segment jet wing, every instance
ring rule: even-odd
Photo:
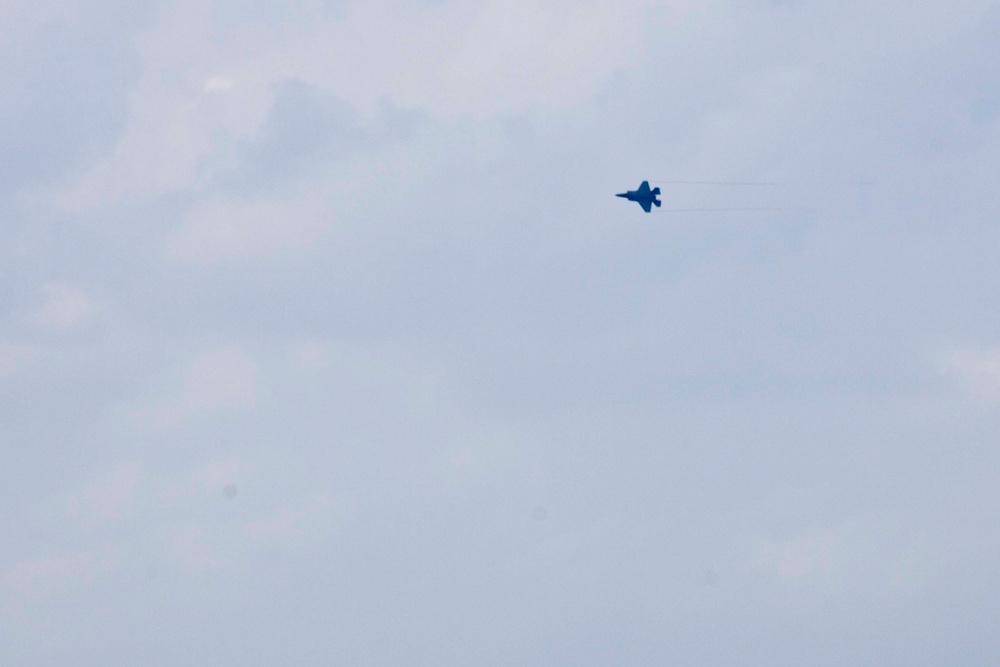
[[[646,195],[650,193],[650,189],[648,181],[643,181],[639,187],[636,192],[641,195]]]
[[[645,212],[648,213],[651,211],[652,204],[651,200],[645,199],[647,200],[642,200],[638,201],[638,202]]]

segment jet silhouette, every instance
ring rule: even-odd
[[[660,188],[656,187],[651,190],[647,181],[643,181],[637,190],[618,194],[615,196],[639,203],[645,212],[650,212],[653,205],[660,207],[662,202],[656,197],[660,194]]]

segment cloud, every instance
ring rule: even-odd
[[[207,498],[222,493],[226,486],[237,481],[241,478],[242,463],[240,458],[235,456],[223,459],[208,461],[196,466],[180,479],[166,484],[158,492],[160,499],[170,503],[177,501],[186,502]]]
[[[142,26],[156,2],[137,8],[103,0],[91,0],[71,5],[46,2],[15,8],[4,19],[10,38],[0,42],[0,79],[4,80],[5,102],[0,111],[0,192],[52,182],[73,173],[110,150],[127,122],[128,96],[139,75],[139,59],[131,40],[132,32]]]
[[[372,141],[374,137],[365,128],[357,111],[343,100],[298,80],[285,80],[275,84],[272,105],[267,118],[252,139],[242,142],[235,150],[235,169],[219,175],[221,186],[244,194],[272,192],[287,183],[297,183],[322,161],[342,161]]]
[[[4,593],[4,605],[9,613],[26,604],[42,602],[48,598],[62,595],[69,589],[76,589],[94,581],[101,573],[114,567],[117,560],[115,554],[107,550],[95,549],[82,549],[49,556],[41,556],[25,560],[0,573],[0,592]]]
[[[321,527],[335,520],[344,518],[345,511],[344,502],[337,502],[327,493],[322,493],[310,498],[305,499],[298,505],[284,505],[250,520],[243,526],[242,531],[247,538],[281,544],[286,544],[306,537],[317,539],[323,537]]]
[[[956,379],[970,395],[978,399],[993,402],[1000,402],[1000,349],[984,349],[965,349],[955,350],[945,355],[943,364],[946,374]]]
[[[230,78],[223,76],[213,76],[206,80],[203,87],[204,91],[208,93],[224,93],[233,89],[236,85],[236,81]]]
[[[78,493],[70,497],[68,505],[71,513],[75,515],[82,515],[87,519],[93,521],[113,521],[135,516],[138,511],[139,493],[147,476],[141,466],[135,463],[122,463],[115,467],[111,474],[103,479],[88,484]]]
[[[208,542],[208,532],[204,526],[194,523],[188,523],[163,530],[161,538],[172,554],[187,568],[195,570],[203,570],[222,565],[222,556],[217,548]]]
[[[232,59],[213,40],[210,4],[162,2],[155,23],[132,39],[139,69],[132,93],[126,101],[127,121],[114,148],[55,194],[59,208],[77,215],[97,208],[138,205],[146,212],[154,199],[197,188],[210,179],[235,142],[250,136],[265,119],[271,100],[268,80],[223,66]]]
[[[786,586],[816,591],[828,596],[850,596],[863,589],[874,596],[916,591],[927,584],[935,556],[918,539],[906,534],[896,518],[862,516],[835,525],[813,528],[782,539],[759,539],[752,551],[751,560],[754,568],[777,578]]]
[[[202,197],[186,212],[177,231],[168,238],[166,251],[169,256],[200,263],[233,258],[256,258],[306,249],[325,229],[344,226],[343,215],[358,213],[348,203],[371,184],[372,177],[366,175],[372,155],[410,140],[423,121],[420,114],[398,110],[386,102],[372,118],[363,118],[352,106],[320,88],[295,80],[284,80],[275,85],[271,111],[252,137],[235,142],[228,156],[216,162],[206,190],[217,194]]]
[[[0,341],[0,379],[12,375],[27,364],[36,357],[38,352],[35,347],[21,344],[4,342]]]
[[[330,213],[325,192],[321,188],[310,192],[302,192],[295,198],[266,200],[223,197],[214,198],[194,208],[185,215],[178,230],[167,240],[165,251],[168,257],[199,263],[209,263],[221,260],[240,258],[256,258],[306,249],[318,236],[329,222]]]
[[[529,110],[551,111],[586,101],[606,79],[641,53],[646,35],[645,1],[613,6],[593,1],[574,3],[563,0],[501,2],[495,1],[473,4],[450,1],[437,3],[351,3],[345,8],[326,11],[318,4],[284,12],[281,18],[241,13],[242,21],[225,23],[219,30],[230,28],[238,50],[240,34],[255,33],[253,51],[243,51],[233,75],[260,85],[295,76],[314,85],[336,91],[353,105],[373,109],[386,97],[406,107],[422,109],[437,117],[456,118],[471,114],[479,118]]]
[[[16,664],[192,662],[190,647],[210,646],[219,665],[259,661],[446,664],[649,663],[853,664],[877,654],[896,664],[997,662],[990,610],[1000,588],[988,508],[997,506],[996,413],[954,399],[919,353],[932,341],[990,341],[998,328],[996,198],[988,176],[997,171],[997,3],[984,0],[922,6],[778,2],[537,0],[158,2],[149,21],[108,0],[73,5],[46,0],[32,22],[11,21],[0,70],[14,100],[0,115],[15,173],[0,200],[4,221],[1,340],[0,506],[11,529],[0,564],[7,590],[53,590],[50,605],[0,627],[6,660]],[[683,180],[783,180],[782,188],[664,187],[665,198],[678,208],[801,204],[807,209],[764,215],[641,213],[611,195],[655,177]],[[941,372],[994,406],[998,380],[993,346],[948,351]],[[71,588],[100,566],[105,543],[118,569],[100,585]],[[830,186],[871,176],[865,188]],[[26,2],[0,12],[34,13]],[[941,536],[926,550],[920,532]]]
[[[596,92],[606,79],[628,63],[642,48],[644,28],[639,3],[612,6],[597,2],[487,2],[474,5],[446,3],[430,25],[425,25],[421,35],[436,37],[416,49],[412,38],[385,45],[388,50],[375,58],[398,58],[399,81],[387,82],[402,101],[452,118],[468,112],[480,116],[529,111],[552,111],[585,100]]]
[[[432,419],[448,413],[452,398],[446,378],[442,377],[441,369],[413,355],[406,350],[390,346],[360,344],[346,340],[306,339],[288,342],[285,354],[291,368],[300,378],[295,382],[324,386],[324,394],[351,414],[351,419],[356,419],[364,415],[375,422],[414,417]]]
[[[179,389],[174,397],[162,399],[148,412],[154,424],[168,428],[172,427],[189,418],[201,414],[237,410],[251,406],[256,402],[258,390],[258,371],[256,361],[237,345],[228,345],[202,353],[194,358],[181,373]]]
[[[73,286],[56,283],[46,283],[42,288],[46,296],[46,302],[35,311],[32,319],[45,326],[60,329],[69,329],[77,326],[85,322],[95,310],[93,302],[82,289]]]

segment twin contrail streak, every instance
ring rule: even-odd
[[[664,208],[660,210],[666,212],[765,212],[788,211],[797,209],[768,207],[736,207],[734,208]]]
[[[671,184],[704,185],[750,186],[772,186],[785,185],[784,183],[776,182],[761,182],[739,181],[690,181],[668,180],[654,179],[656,183]]]

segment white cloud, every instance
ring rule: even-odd
[[[55,195],[57,203],[68,212],[80,212],[133,199],[162,195],[204,184],[220,158],[233,142],[252,135],[266,117],[271,100],[270,79],[250,73],[246,76],[233,75],[225,63],[241,61],[238,53],[227,53],[213,40],[210,3],[164,2],[157,21],[134,40],[142,63],[141,74],[128,100],[128,122],[113,152]]]
[[[750,563],[753,568],[774,577],[785,585],[818,591],[830,595],[849,595],[858,590],[891,592],[913,590],[925,584],[933,558],[918,538],[902,532],[897,520],[890,517],[861,516],[855,519],[831,525],[811,528],[783,538],[759,538],[750,550]]]
[[[46,297],[45,301],[35,312],[32,319],[45,326],[61,329],[69,329],[83,323],[91,316],[95,309],[93,302],[82,289],[73,286],[57,283],[47,283],[41,287]]]
[[[646,40],[645,2],[611,5],[599,2],[573,3],[562,0],[505,2],[495,0],[484,3],[445,2],[431,7],[393,3],[352,3],[345,12],[300,14],[275,28],[275,18],[232,26],[218,26],[219,35],[206,28],[213,23],[209,8],[192,3],[170,3],[157,25],[138,40],[144,73],[129,101],[129,123],[114,152],[57,197],[64,207],[72,212],[130,197],[164,193],[206,184],[233,144],[255,135],[268,115],[276,82],[294,78],[334,94],[362,110],[375,111],[388,99],[400,107],[417,109],[442,118],[494,118],[522,112],[549,112],[586,101],[616,72],[629,66],[643,51]],[[212,234],[226,236],[230,233],[217,228]]]
[[[383,64],[378,75],[384,86],[405,104],[417,106],[443,116],[456,116],[467,113],[483,116],[535,110],[550,110],[581,102],[593,94],[609,75],[626,65],[644,46],[644,29],[640,7],[591,3],[541,2],[490,2],[474,4],[448,3],[440,12],[423,14],[424,29],[414,34],[403,21],[392,21],[390,34],[378,40],[380,52],[370,56]],[[368,5],[357,13],[354,24],[368,39],[374,38],[372,19],[384,21],[385,17],[369,15]]]
[[[227,484],[238,478],[240,473],[240,462],[238,458],[232,457],[223,460],[208,462],[194,469],[190,476],[191,480],[203,486],[206,490],[213,491],[221,489]]]
[[[405,662],[407,654],[442,664],[563,662],[682,663],[693,654],[721,663],[810,664],[818,651],[843,664],[897,642],[949,658],[957,646],[989,651],[988,632],[963,629],[989,615],[989,516],[970,524],[955,491],[977,484],[976,507],[995,507],[995,419],[923,389],[905,352],[918,342],[996,329],[989,301],[996,233],[988,189],[944,217],[921,205],[936,196],[881,183],[849,202],[815,182],[788,197],[822,199],[817,215],[637,215],[610,195],[647,177],[746,179],[851,178],[859,170],[892,176],[933,162],[949,201],[967,198],[961,182],[983,173],[998,106],[990,80],[996,21],[966,32],[979,1],[909,11],[852,0],[834,5],[688,0],[659,2],[300,0],[169,1],[140,34],[114,37],[142,56],[127,73],[109,67],[125,49],[100,53],[101,77],[80,77],[58,44],[81,23],[66,20],[47,42],[52,64],[24,76],[66,71],[60,118],[92,119],[99,138],[71,123],[64,138],[80,169],[102,156],[51,211],[49,185],[17,197],[8,210],[5,306],[27,315],[6,325],[1,353],[3,468],[12,472],[2,499],[13,524],[0,574],[4,592],[57,590],[100,570],[90,541],[107,539],[122,562],[112,582],[58,599],[60,609],[104,609],[59,645],[65,653],[125,660],[180,633],[199,646],[232,629],[224,620],[270,603],[281,589],[294,637],[238,637],[223,664],[270,650],[322,658],[334,649],[361,662]],[[949,357],[947,372],[973,393],[997,401],[1000,363],[988,348]],[[782,205],[773,189],[677,187],[666,192],[675,206]],[[170,576],[168,599],[132,576],[166,561],[175,569],[226,567],[219,604],[199,614],[207,577]],[[921,588],[922,598],[955,604],[920,607],[921,624],[899,613],[867,614],[874,589]],[[19,664],[43,664],[47,648],[31,631],[61,617],[40,613],[0,629],[0,645],[24,636]],[[898,526],[918,527],[949,519],[939,578],[925,577],[927,556]],[[818,631],[781,656],[772,640],[798,611]],[[125,614],[168,619],[177,610],[195,610],[180,623],[146,624],[143,638],[115,636]],[[23,153],[62,179],[62,146],[28,140]],[[295,615],[304,609],[357,623],[327,637]],[[398,655],[365,653],[378,643],[373,615],[396,630]],[[711,562],[718,584],[685,597],[684,581]],[[148,387],[139,419],[120,419],[121,396]],[[75,112],[79,92],[116,103],[105,116]],[[811,506],[780,492],[800,485],[831,489]],[[427,640],[446,626],[465,639],[439,654]],[[35,293],[54,266],[80,279]],[[716,558],[738,529],[727,507],[754,536]],[[107,327],[87,326],[103,302],[116,306]],[[839,518],[887,505],[894,514],[875,520]],[[939,628],[938,639],[912,635],[914,626]],[[33,511],[31,494],[55,496]]]
[[[93,581],[101,572],[113,567],[115,559],[114,554],[106,550],[92,549],[83,549],[54,555],[37,557],[25,560],[0,573],[0,589],[4,594],[7,605],[14,606],[41,601],[51,596],[57,595],[65,589]]]
[[[240,459],[236,456],[227,458],[209,461],[199,464],[180,480],[165,485],[159,493],[160,497],[167,501],[199,499],[209,496],[221,495],[226,486],[239,480],[242,467]]]
[[[325,522],[340,517],[342,510],[328,493],[322,493],[295,506],[285,505],[270,511],[247,522],[243,528],[243,533],[251,539],[266,540],[289,540],[303,537]]]
[[[822,530],[808,533],[784,540],[763,540],[757,545],[756,561],[758,566],[773,571],[784,578],[799,579],[806,577],[828,579],[834,576],[838,568],[843,566],[837,553],[838,539],[832,530]]]
[[[358,412],[369,411],[376,415],[388,410],[396,419],[406,415],[419,415],[426,418],[439,417],[448,411],[451,397],[448,386],[439,369],[402,349],[384,345],[364,345],[345,341],[306,339],[290,343],[285,353],[291,368],[309,375],[326,377],[334,383],[331,389],[339,398],[342,405],[355,405]]]
[[[232,90],[236,84],[234,80],[230,78],[222,76],[214,76],[204,81],[203,90],[207,93],[223,93]]]
[[[257,365],[253,358],[238,346],[230,345],[203,353],[190,362],[182,374],[181,385],[175,397],[162,400],[150,412],[154,422],[163,427],[171,427],[196,414],[239,409],[253,405],[257,399],[258,381]]]
[[[218,550],[208,543],[207,532],[204,526],[194,523],[187,523],[164,530],[162,534],[162,540],[168,547],[173,555],[186,567],[197,570],[201,570],[221,565],[221,555]]]
[[[314,339],[308,339],[291,343],[288,348],[288,354],[295,366],[303,370],[312,371],[320,371],[327,368],[336,354],[335,350],[330,344]]]
[[[284,20],[281,30],[274,30],[274,17],[241,26],[229,35],[228,47],[200,40],[191,47],[214,53],[216,60],[228,63],[231,75],[257,88],[291,76],[336,92],[354,104],[371,109],[384,97],[446,117],[494,115],[527,110],[549,110],[580,102],[590,96],[606,78],[642,52],[646,41],[645,1],[614,5],[592,1],[583,3],[560,0],[503,2],[495,0],[482,3],[443,2],[432,6],[391,3],[353,3],[343,12],[305,14]],[[195,70],[203,66],[188,55],[182,67]],[[249,51],[241,41],[252,33],[255,49]],[[178,55],[162,55],[177,60]]]
[[[973,396],[979,399],[994,402],[1000,402],[1000,349],[961,349],[945,354],[943,364],[946,374],[954,378]]]
[[[13,374],[21,368],[32,361],[37,354],[37,349],[31,346],[13,343],[0,342],[0,379]]]
[[[168,255],[186,260],[203,262],[224,258],[267,255],[284,250],[305,247],[319,232],[322,226],[322,211],[317,202],[289,201],[248,201],[220,197],[199,207],[186,216],[179,232],[168,241],[167,250]]]
[[[115,467],[111,474],[100,480],[85,485],[81,491],[70,498],[69,507],[71,514],[81,514],[90,520],[115,520],[133,516],[138,512],[138,496],[145,479],[145,474],[141,466],[135,463],[122,463]]]

